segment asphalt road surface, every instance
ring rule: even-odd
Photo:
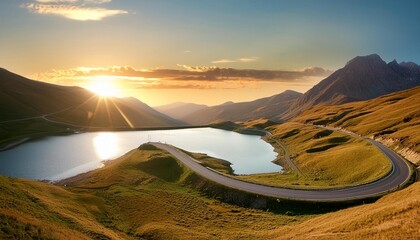
[[[360,199],[374,196],[395,190],[409,179],[411,174],[411,170],[407,163],[397,154],[380,143],[370,139],[365,139],[380,149],[390,160],[392,164],[392,169],[390,173],[384,177],[376,181],[361,185],[338,189],[317,189],[305,190],[266,186],[242,181],[223,175],[202,166],[194,159],[171,145],[160,143],[151,143],[159,148],[167,151],[195,172],[203,177],[222,185],[232,188],[256,194],[282,199],[289,199],[313,201],[340,201]]]

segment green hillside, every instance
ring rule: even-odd
[[[414,163],[420,163],[420,130],[419,126],[420,122],[420,86],[412,89],[391,94],[367,101],[363,101],[334,106],[318,106],[305,112],[293,119],[293,121],[324,125],[329,125],[343,128],[362,135],[377,138],[398,151],[408,159]]]

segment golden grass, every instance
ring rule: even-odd
[[[191,153],[184,151],[195,159],[199,161],[203,166],[212,168],[213,169],[219,172],[226,174],[233,174],[233,170],[231,167],[231,163],[225,160],[215,158],[202,153]]]
[[[245,239],[253,239],[263,232],[287,224],[304,220],[312,216],[286,216],[258,210],[243,208],[223,203],[206,197],[196,190],[183,186],[183,180],[190,172],[168,154],[160,150],[134,150],[117,160],[108,162],[103,168],[62,181],[59,186],[38,182],[0,177],[0,238],[9,239],[18,236],[25,238],[86,239],[96,238],[101,239],[214,239],[232,239],[241,236]],[[161,174],[176,170],[170,178],[163,177]]]
[[[299,174],[289,171],[282,173],[273,173],[238,176],[239,179],[271,185],[303,188],[324,187],[339,187],[366,183],[377,179],[387,174],[391,169],[391,163],[375,146],[364,140],[354,138],[340,133],[323,130],[316,127],[294,122],[289,122],[270,128],[274,138],[285,143],[292,157],[294,163],[302,174]]]
[[[272,121],[268,119],[263,118],[259,118],[261,119],[249,120],[240,124],[242,127],[249,128],[253,128],[264,129],[271,126],[276,125],[277,123]]]
[[[24,180],[10,179],[4,177],[0,177],[0,223],[1,221],[0,238],[6,239],[21,238],[36,238],[71,239],[89,239],[93,237],[107,236],[113,238],[123,238],[123,234],[117,233],[105,227],[96,221],[95,213],[101,206],[101,201],[94,196],[81,193],[76,194],[59,187],[44,183]],[[90,200],[86,202],[95,202],[95,207],[82,204],[81,199]]]
[[[181,168],[177,179],[173,178],[166,180],[158,177],[162,170],[159,159],[171,159],[167,153],[154,149],[149,150],[144,149],[131,151],[117,160],[108,162],[103,168],[71,178],[60,183],[67,186],[58,186],[42,182],[0,177],[0,239],[11,239],[49,238],[56,239],[288,239],[292,238],[303,239],[313,238],[320,239],[375,239],[392,238],[409,239],[419,236],[418,224],[420,213],[420,182],[403,190],[391,194],[374,203],[351,208],[318,216],[303,215],[299,216],[289,216],[229,205],[207,197],[193,189],[183,186],[183,178],[191,172],[182,166],[175,166],[176,160],[169,165],[174,169]],[[147,172],[143,171],[145,162],[158,168],[156,169],[147,168]]]
[[[380,136],[397,140],[400,145],[413,149],[420,153],[420,130],[419,126],[420,122],[420,87],[415,88],[387,95],[367,101],[357,102],[334,106],[317,106],[297,116],[293,121],[302,122],[308,122],[318,124],[328,124],[334,126],[342,127],[365,136]]]
[[[291,238],[296,239],[418,239],[420,235],[420,230],[417,225],[420,221],[420,181],[405,189],[388,195],[382,198],[375,203],[363,205],[323,215],[306,221],[297,225],[281,227],[278,229],[267,234],[266,238],[289,239]]]

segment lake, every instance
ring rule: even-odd
[[[103,161],[114,159],[148,141],[168,143],[191,152],[205,153],[211,156],[229,161],[236,174],[246,174],[276,172],[280,171],[281,167],[270,162],[277,157],[272,146],[264,141],[258,136],[238,134],[234,132],[210,128],[193,128],[191,129],[163,130],[143,131],[95,132],[82,133],[66,136],[56,136],[26,143],[6,151],[0,152],[0,174],[13,177],[54,181],[70,177],[103,166]]]

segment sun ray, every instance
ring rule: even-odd
[[[109,100],[108,98],[104,98],[106,113],[107,111],[108,121],[111,127],[113,127],[114,126],[113,121],[111,115],[111,113],[109,107],[109,103],[108,99]]]
[[[114,105],[119,112],[120,114],[126,122],[130,127],[130,128],[134,128],[134,126],[128,118],[124,113],[118,106],[117,103],[116,105],[112,99],[110,99],[112,104]]]
[[[99,97],[98,96],[96,106],[92,116],[91,121],[89,121],[89,128],[91,127],[94,120],[96,116],[100,106],[102,99],[103,98]]]
[[[86,104],[93,99],[97,97],[96,95],[93,95],[91,96],[81,103],[79,104],[68,107],[65,111],[61,111],[58,113],[56,113],[48,114],[48,117],[46,115],[45,118],[51,117],[58,114],[61,114],[68,111],[75,111],[80,108],[84,105]],[[60,121],[66,123],[70,124],[74,126],[78,126],[79,125],[74,125],[74,123],[68,122],[67,123],[65,119],[60,119]]]

